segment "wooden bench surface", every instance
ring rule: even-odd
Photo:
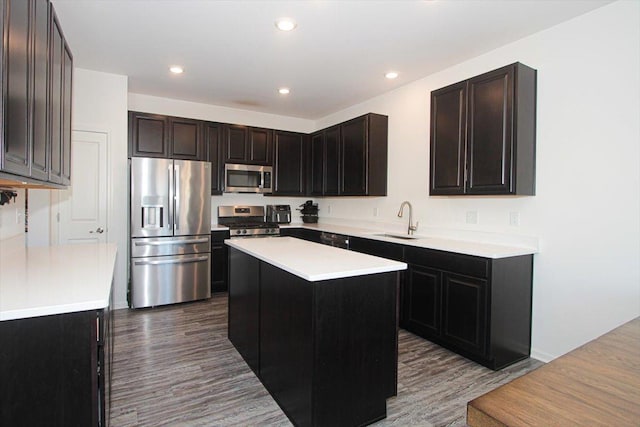
[[[639,317],[519,378],[469,402],[467,406],[467,424],[471,427],[506,426],[640,426],[640,321]]]

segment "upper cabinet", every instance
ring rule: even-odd
[[[340,143],[341,127],[338,125],[315,133],[311,135],[311,146],[310,153],[309,170],[308,174],[309,178],[310,195],[315,196],[334,196],[339,195],[340,183]]]
[[[154,114],[137,112],[129,112],[129,151],[130,157],[152,157],[207,161],[207,153],[203,133],[203,122],[198,120],[166,116]]]
[[[536,71],[520,63],[516,63],[431,92],[430,195],[535,195],[535,133],[536,111]]]
[[[3,80],[0,112],[4,126],[0,135],[0,170],[8,180],[28,181],[29,185],[69,185],[71,172],[71,97],[73,58],[64,36],[53,7],[48,0],[2,0],[0,4],[0,32],[3,38],[2,51],[0,62]]]
[[[204,124],[205,142],[208,152],[208,160],[211,164],[211,195],[222,195],[224,188],[224,163],[222,159],[222,132],[223,124],[208,122]]]
[[[310,194],[317,196],[385,196],[387,189],[387,152],[388,116],[370,113],[314,133],[311,137],[311,143],[309,167]]]
[[[272,165],[272,150],[273,130],[269,129],[251,127],[239,125],[230,125],[225,125],[224,132],[224,143],[225,163],[240,163],[245,164],[268,165]]]
[[[307,156],[306,151],[307,145],[306,141],[308,137],[304,134],[277,130],[274,133],[274,186],[272,195],[302,196],[306,196],[305,179],[305,164]]]

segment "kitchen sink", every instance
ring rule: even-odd
[[[412,235],[397,233],[381,233],[379,234],[374,234],[375,236],[386,237],[403,239],[407,240],[418,239],[421,237]]]

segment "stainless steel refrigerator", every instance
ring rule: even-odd
[[[135,157],[130,160],[130,283],[129,305],[133,308],[147,307],[210,298],[211,259],[210,224],[211,165],[207,162]]]

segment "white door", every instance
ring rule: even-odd
[[[108,199],[107,176],[107,148],[108,134],[101,132],[79,131],[72,131],[71,182],[69,189],[60,192],[60,207],[59,240],[60,244],[78,243],[103,243],[107,241],[107,215]]]

